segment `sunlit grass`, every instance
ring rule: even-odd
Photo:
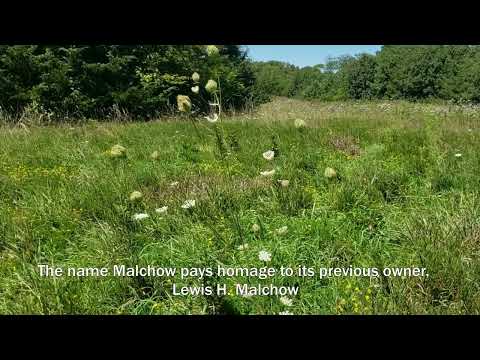
[[[286,311],[296,314],[397,313],[423,314],[480,313],[480,213],[479,209],[480,167],[479,114],[462,111],[442,112],[431,105],[401,103],[325,104],[281,99],[262,107],[257,113],[238,114],[224,120],[226,154],[219,153],[212,125],[202,120],[196,131],[192,123],[173,119],[144,123],[86,123],[79,125],[22,128],[0,127],[0,314],[34,313],[187,314],[225,313],[244,314],[276,314]],[[347,267],[419,266],[428,268],[429,278],[280,278],[265,280],[232,278],[206,280],[214,282],[289,285],[300,285],[300,293],[291,302],[277,297],[201,296],[172,296],[172,283],[198,285],[205,281],[158,278],[40,278],[36,266],[43,263],[65,267],[107,267],[116,264],[171,267],[215,267],[218,263],[234,267],[258,267],[266,265],[258,257],[262,250],[272,255],[268,266]],[[108,156],[108,151],[118,144],[126,148],[126,158]],[[305,127],[294,127],[298,117],[305,121]],[[136,190],[143,195],[132,201],[129,196]],[[325,176],[327,167],[335,170],[335,176]],[[149,217],[135,220],[134,215],[146,213]],[[275,149],[275,157],[270,160],[269,149]],[[276,171],[264,177],[262,171]],[[194,206],[184,206],[194,199]],[[169,207],[162,213],[154,210]],[[288,180],[286,187],[279,180]]]

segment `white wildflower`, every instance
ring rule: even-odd
[[[129,197],[130,201],[135,201],[140,200],[143,196],[141,192],[137,191],[133,191],[130,195]]]
[[[149,218],[149,215],[145,213],[138,213],[133,215],[133,220],[138,221],[148,218]]]
[[[247,292],[246,293],[242,293],[241,295],[242,297],[249,298],[253,296],[251,293]]]
[[[269,161],[273,159],[275,155],[275,152],[271,150],[269,150],[267,151],[262,154],[263,158]]]
[[[282,180],[278,180],[278,181],[282,187],[288,187],[289,185],[289,180],[285,180],[286,179]]]
[[[152,152],[151,156],[150,154],[151,159],[155,160],[159,158],[159,154],[160,155],[158,151],[153,151],[155,152]]]
[[[298,128],[304,128],[306,125],[305,121],[301,119],[295,119],[294,124],[295,127]]]
[[[293,303],[292,299],[291,299],[286,296],[281,296],[283,297],[279,297],[281,298],[279,299],[282,304],[286,306],[292,306],[293,304]]]
[[[454,156],[458,158],[463,156],[462,155],[461,153],[456,153]]]
[[[188,112],[190,111],[192,106],[191,101],[189,97],[185,95],[177,95],[177,104],[179,111],[184,112]]]
[[[325,169],[324,176],[327,178],[333,178],[337,176],[337,174],[335,170],[336,169],[330,168],[332,167],[328,167]]]
[[[193,86],[195,87],[191,87],[191,91],[196,94],[200,93],[199,92],[199,86]]]
[[[257,224],[253,224],[252,227],[252,231],[256,233],[257,232],[260,230],[260,226]]]
[[[213,93],[217,91],[217,86],[218,88],[217,82],[211,79],[210,79],[205,86],[206,91],[209,93]]]
[[[282,235],[286,233],[288,231],[288,227],[287,226],[283,226],[283,227],[277,229],[276,231],[278,235]]]
[[[158,208],[154,211],[156,211],[156,213],[161,214],[163,214],[167,212],[168,208],[168,206],[164,206],[160,208]]]
[[[248,243],[244,243],[246,244],[243,244],[237,247],[237,249],[241,251],[244,250],[248,249],[249,246]]]
[[[287,309],[286,311],[279,312],[279,315],[292,315],[294,314],[290,313]]]
[[[267,171],[263,171],[260,173],[261,175],[266,177],[273,176],[275,174],[275,170],[273,169],[274,170]]]
[[[271,261],[271,257],[272,255],[268,251],[262,250],[261,249],[258,256],[259,260],[267,262],[269,262]]]
[[[219,114],[214,113],[213,116],[209,117],[211,116],[206,116],[205,119],[211,123],[213,123],[217,122],[219,118],[218,115]]]
[[[195,71],[192,75],[192,80],[197,83],[197,81],[198,83],[200,79],[200,75],[196,72]]]
[[[118,144],[113,146],[112,147],[108,152],[111,157],[124,157],[126,154],[126,148]]]
[[[171,188],[172,187],[176,187],[179,183],[178,181],[173,181],[175,182],[170,183]]]
[[[182,206],[180,206],[184,209],[189,209],[194,207],[196,202],[195,200],[186,200]]]
[[[217,46],[213,45],[207,45],[206,50],[208,56],[214,56],[219,54],[219,50]]]

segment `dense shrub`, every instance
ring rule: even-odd
[[[222,91],[223,108],[241,108],[256,99],[253,87],[255,79],[252,66],[243,49],[235,45],[218,46],[221,54],[214,59],[206,56],[205,46],[193,45],[139,45],[135,46],[96,45],[92,46],[0,46],[0,106],[7,111],[16,114],[29,105],[50,113],[56,118],[75,117],[103,117],[109,115],[113,109],[119,109],[134,117],[147,118],[165,113],[175,104],[176,95],[180,93],[189,94],[194,84],[191,75],[195,71],[201,75],[200,90],[205,95],[203,86],[210,77],[219,81]],[[201,110],[206,110],[209,102],[203,101],[195,105]]]

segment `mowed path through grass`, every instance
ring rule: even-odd
[[[222,121],[227,153],[220,154],[213,126],[204,120],[194,126],[191,121],[174,120],[139,123],[97,123],[25,128],[0,127],[0,314],[277,314],[288,310],[292,314],[480,314],[480,192],[480,116],[476,113],[441,110],[404,103],[348,105],[328,105],[277,99],[254,113],[235,116]],[[65,267],[110,267],[114,265],[176,267],[278,267],[426,267],[429,277],[375,277],[276,277],[263,280],[236,277],[204,280],[154,277],[50,278],[40,277],[37,264]],[[291,298],[291,307],[276,296],[172,296],[172,285],[212,285],[219,282],[300,286],[299,294]],[[116,143],[126,147],[127,158],[110,158],[106,152]],[[338,176],[331,179],[324,177],[326,167],[334,168]],[[268,264],[259,259],[260,250],[272,253]],[[275,148],[275,158],[267,162],[261,154]],[[144,194],[138,202],[128,200],[134,190]],[[301,116],[307,127],[298,129],[293,122]],[[181,208],[186,200],[196,200],[193,209]],[[132,217],[141,212],[151,216],[138,222]],[[260,172],[274,169],[273,176],[261,176]],[[154,211],[167,205],[169,210],[161,214]],[[286,187],[277,180],[290,180]],[[152,160],[153,151],[158,151],[158,158]]]

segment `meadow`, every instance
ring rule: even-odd
[[[26,121],[23,126],[0,125],[0,314],[280,314],[480,314],[480,111],[478,107],[400,102],[347,102],[327,103],[278,98],[254,111],[221,117],[216,133],[213,124],[203,120],[197,122],[174,116],[147,122],[86,122],[41,126]],[[429,277],[279,277],[263,280],[234,277],[203,280],[138,276],[126,277],[44,278],[38,274],[39,263],[65,267],[145,266],[176,267],[296,267],[426,267]],[[277,296],[172,296],[172,284],[211,285],[218,281],[230,283],[261,283],[300,287],[297,295],[282,300]],[[125,157],[112,157],[109,151],[114,145],[122,145]],[[275,156],[269,161],[261,154],[273,150]]]

